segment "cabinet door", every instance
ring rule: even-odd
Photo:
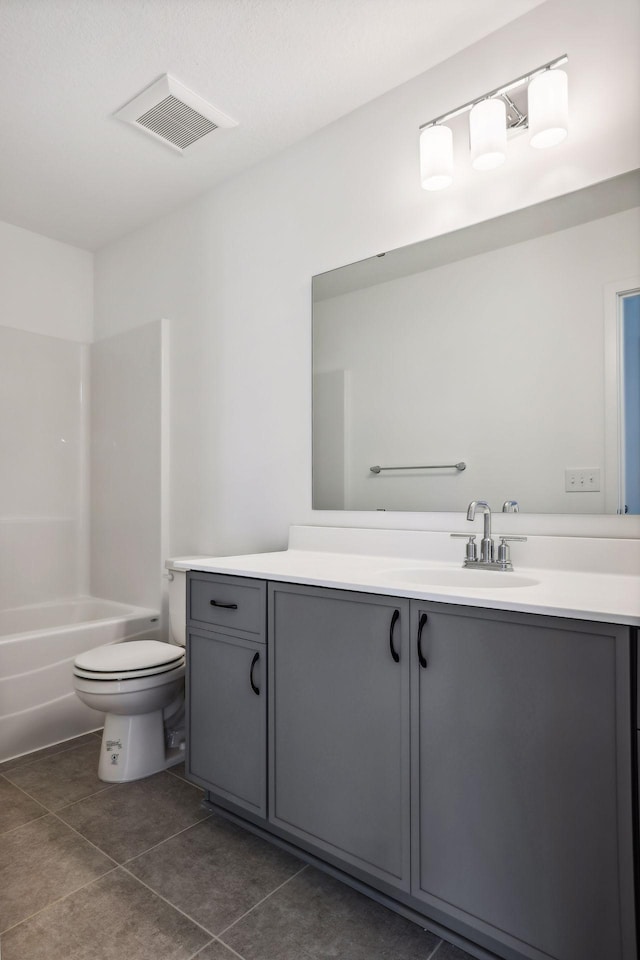
[[[189,777],[213,793],[216,799],[235,804],[260,817],[266,816],[266,645],[214,632],[192,630],[188,632],[187,651],[187,714],[188,718],[187,767]]]
[[[631,820],[627,801],[629,757],[628,632],[624,627],[412,603],[412,636],[415,642],[422,617],[422,667],[415,647],[412,662],[414,743],[413,824],[418,844],[413,868],[412,893],[425,903],[497,939],[524,956],[562,960],[615,960],[634,956],[632,911]]]
[[[292,585],[269,584],[271,702],[270,821],[332,862],[344,863],[397,888],[409,889],[409,604],[407,600]]]

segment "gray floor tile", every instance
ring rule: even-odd
[[[304,866],[300,860],[218,816],[214,816],[205,822],[193,827],[127,864],[127,868],[147,884],[214,934],[224,929]]]
[[[73,749],[86,743],[93,743],[95,738],[96,734],[92,732],[73,739],[44,748],[4,762],[0,764],[0,775],[8,771],[31,764],[47,757]],[[101,732],[97,735],[101,737]]]
[[[230,950],[218,941],[214,941],[197,954],[194,960],[238,960],[238,955]]]
[[[433,957],[433,960],[475,960],[472,956],[463,950],[450,943],[443,941]]]
[[[211,815],[201,807],[202,793],[200,789],[164,771],[151,777],[130,783],[113,785],[102,793],[61,810],[59,816],[120,863],[140,854],[161,841]]]
[[[90,741],[78,747],[50,756],[28,765],[12,769],[4,774],[6,778],[20,787],[49,809],[54,811],[78,800],[109,788],[109,784],[99,780],[97,774],[100,746],[99,741],[90,735]]]
[[[200,806],[202,791],[187,781],[183,763],[146,780],[128,784],[105,784],[96,777],[101,734],[97,732],[0,764],[0,920],[2,960],[192,960],[276,960],[426,960],[439,943],[438,939],[310,867],[300,874],[301,861],[215,815],[211,818]],[[472,960],[463,950],[443,941],[432,960]],[[120,862],[127,861],[125,870],[117,869],[107,853]],[[229,944],[210,939],[216,932]]]
[[[46,809],[29,797],[17,787],[0,775],[0,834],[29,822],[47,813]]]
[[[310,868],[297,876],[221,935],[220,939],[248,960],[319,960],[346,958],[350,960],[424,960],[439,942],[438,938],[321,872]]]
[[[2,960],[117,960],[190,960],[194,953],[209,940],[210,936],[123,871],[115,871],[51,906],[30,919],[14,927],[2,937]]]
[[[5,930],[53,902],[113,869],[115,864],[53,816],[50,815],[12,831],[0,837],[0,930]]]

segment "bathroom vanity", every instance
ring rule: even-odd
[[[634,860],[638,841],[637,743],[637,627],[640,622],[640,566],[637,541],[604,541],[534,538],[516,556],[539,562],[504,575],[462,570],[455,559],[461,545],[440,533],[292,527],[289,551],[248,557],[188,558],[171,562],[188,570],[188,775],[207,790],[206,801],[255,831],[293,849],[376,898],[483,957],[483,949],[508,960],[631,960],[636,957]],[[541,565],[551,555],[557,568]]]

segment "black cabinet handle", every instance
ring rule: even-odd
[[[238,605],[235,603],[230,603],[220,602],[212,599],[210,601],[210,605],[216,607],[228,609],[237,609]]]
[[[260,696],[260,690],[257,686],[254,681],[254,671],[255,667],[259,660],[260,655],[259,652],[256,652],[253,657],[250,670],[250,684],[253,691],[256,695]]]
[[[417,639],[417,647],[419,663],[422,668],[427,668],[427,661],[422,652],[422,632],[428,618],[426,613],[423,613],[420,617],[419,621]]]
[[[400,616],[400,612],[397,608],[393,613],[390,626],[389,641],[391,655],[395,663],[400,661],[400,656],[394,646],[394,632],[395,626]]]

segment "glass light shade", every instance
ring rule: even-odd
[[[506,126],[506,109],[503,101],[496,99],[489,99],[478,102],[470,111],[469,123],[471,162],[475,170],[489,170],[502,164],[506,158],[506,145],[507,141]]]
[[[564,140],[568,132],[568,75],[560,69],[547,70],[531,80],[528,89],[528,118],[531,147],[540,148],[553,146]]]
[[[424,128],[420,135],[420,156],[421,182],[423,189],[432,191],[445,188],[453,182],[453,138],[451,128],[439,124]]]

